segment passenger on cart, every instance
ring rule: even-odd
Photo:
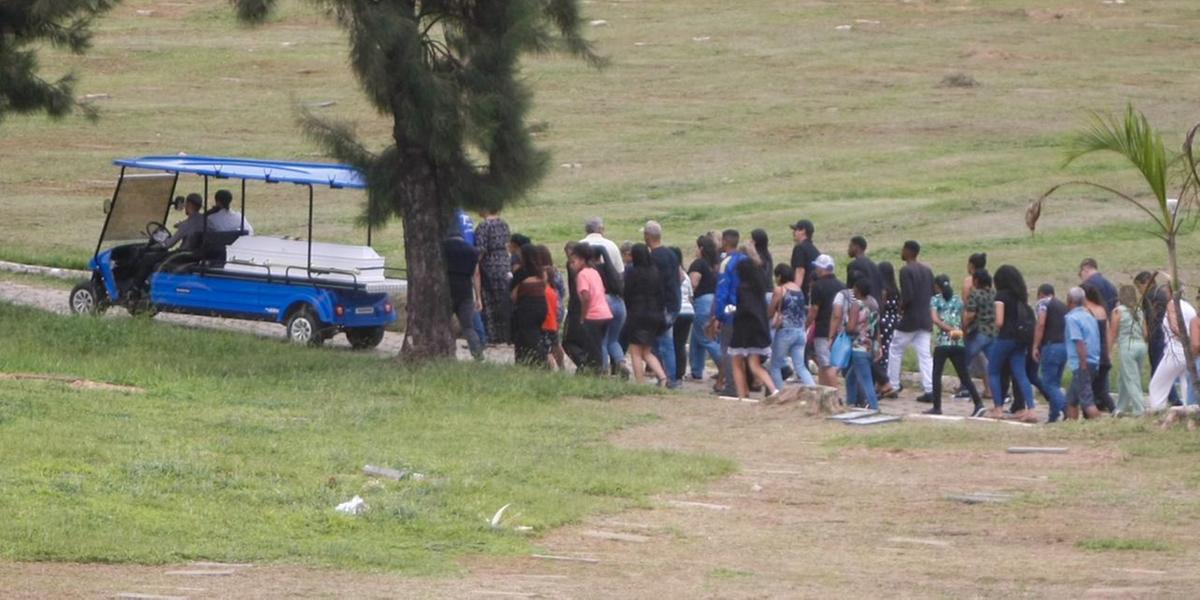
[[[245,231],[245,235],[254,235],[254,230],[251,224],[239,213],[230,209],[233,198],[232,193],[228,190],[223,189],[217,191],[214,197],[215,207],[208,212],[208,230],[216,232]]]

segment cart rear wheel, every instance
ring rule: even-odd
[[[105,298],[92,281],[78,283],[69,294],[69,307],[72,314],[80,314],[97,315],[103,313],[107,306]]]
[[[360,350],[370,349],[374,348],[380,344],[384,336],[384,327],[380,326],[376,327],[370,327],[348,328],[345,332],[348,341],[353,349]]]
[[[315,316],[311,309],[306,306],[294,310],[285,323],[288,340],[297,344],[311,346],[320,346],[325,340],[320,322]]]

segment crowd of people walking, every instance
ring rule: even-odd
[[[674,388],[684,379],[704,380],[708,363],[713,363],[713,393],[744,399],[756,391],[772,400],[791,379],[803,385],[843,386],[846,404],[878,409],[880,398],[895,398],[902,391],[901,366],[909,349],[915,354],[921,389],[917,400],[931,405],[926,413],[942,414],[945,364],[952,365],[960,383],[954,397],[972,401],[974,415],[1037,421],[1035,389],[1047,404],[1047,421],[1102,415],[1138,415],[1197,400],[1195,386],[1190,384],[1183,343],[1186,331],[1193,355],[1200,355],[1200,321],[1191,302],[1176,302],[1163,274],[1146,270],[1119,287],[1104,276],[1093,258],[1080,262],[1078,283],[1060,297],[1052,284],[1042,283],[1032,295],[1022,272],[1011,264],[989,271],[986,252],[967,256],[966,275],[957,292],[948,274],[937,274],[920,259],[921,244],[910,240],[903,244],[900,267],[868,258],[868,239],[856,235],[847,242],[845,280],[838,279],[836,259],[816,247],[814,223],[802,219],[791,225],[793,247],[790,262],[773,263],[767,230],[755,229],[747,241],[734,229],[702,234],[688,251],[664,245],[662,224],[647,220],[639,244],[607,239],[602,218],[587,219],[581,240],[564,245],[565,270],[555,267],[552,250],[512,231],[498,214],[483,214],[478,226],[460,212],[460,225],[444,243],[454,312],[473,356],[481,360],[485,344],[512,344],[517,363],[559,369],[573,368],[583,374],[622,376]],[[1110,391],[1110,372],[1117,367],[1116,399]],[[1149,390],[1143,386],[1149,361]]]

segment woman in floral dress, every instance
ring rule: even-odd
[[[878,331],[878,337],[880,345],[880,353],[873,365],[873,377],[876,384],[877,394],[880,398],[896,398],[899,390],[893,389],[888,382],[887,372],[890,343],[896,326],[900,320],[899,305],[899,293],[894,268],[890,262],[883,261],[877,265],[883,284],[879,300]]]
[[[512,277],[512,263],[508,249],[511,233],[508,224],[499,217],[498,213],[481,213],[482,220],[475,230],[475,243],[480,252],[480,273],[484,310],[483,315],[490,343],[507,344],[510,340],[510,322],[512,310],[510,291],[510,281]]]

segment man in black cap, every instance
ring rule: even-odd
[[[795,243],[791,259],[791,266],[795,270],[794,281],[800,284],[804,292],[808,296],[813,276],[810,265],[822,254],[812,241],[814,230],[813,223],[806,219],[801,219],[791,226]]]

